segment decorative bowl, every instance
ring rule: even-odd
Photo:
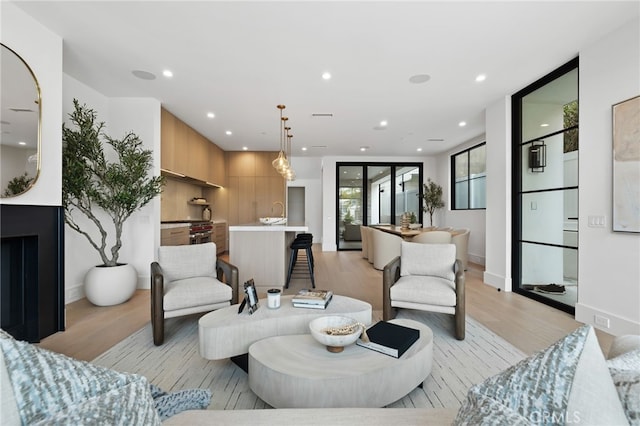
[[[267,225],[283,225],[287,223],[287,218],[279,217],[262,217],[258,219],[262,224]]]
[[[344,347],[354,343],[360,336],[364,327],[363,325],[352,318],[341,316],[327,316],[313,319],[309,324],[309,328],[312,336],[320,343],[326,346],[327,350],[334,353],[342,352]],[[332,332],[335,334],[327,334]]]

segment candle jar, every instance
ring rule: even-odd
[[[271,309],[278,309],[280,306],[280,300],[281,290],[279,289],[269,289],[267,292],[267,307]]]

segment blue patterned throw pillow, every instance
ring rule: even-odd
[[[39,348],[24,342],[17,341],[4,332],[0,332],[0,352],[4,359],[22,424],[62,424],[155,425],[160,424],[147,379],[138,375],[121,373]]]
[[[504,371],[471,388],[456,417],[454,425],[489,425],[504,424],[515,425],[534,424],[538,425],[581,424],[624,425],[628,423],[592,326],[583,326],[545,350],[537,353]]]
[[[202,410],[207,408],[210,404],[212,395],[210,389],[191,389],[183,390],[171,393],[167,393],[155,385],[151,384],[150,387],[152,395],[154,399],[156,409],[162,421],[163,421],[183,411],[190,410]]]

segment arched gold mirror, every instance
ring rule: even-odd
[[[18,54],[8,47],[0,43],[0,197],[10,197],[22,194],[30,189],[35,183],[38,177],[40,169],[40,128],[41,106],[40,89],[36,78],[29,66]]]

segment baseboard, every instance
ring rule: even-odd
[[[150,289],[150,276],[138,276],[137,289]]]
[[[577,303],[575,307],[575,319],[580,322],[592,325],[593,327],[615,336],[628,335],[626,334],[640,335],[640,323],[638,323],[611,313],[583,304]],[[598,321],[596,323],[596,317],[598,317]],[[607,328],[606,323],[609,325]]]
[[[511,283],[511,279],[494,274],[485,271],[483,277],[483,281],[487,284],[500,290],[507,292],[511,292],[512,288]]]
[[[485,258],[484,256],[476,255],[469,253],[468,256],[468,261],[479,265],[485,266]]]
[[[82,283],[73,287],[67,287],[65,290],[65,304],[71,303],[81,299],[85,297],[84,289]]]

